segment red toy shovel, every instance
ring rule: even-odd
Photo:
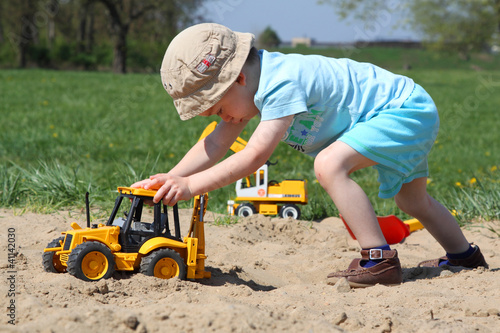
[[[399,243],[405,239],[410,233],[410,226],[394,215],[388,215],[390,216],[377,217],[380,227],[385,238],[388,244],[390,245]],[[340,216],[349,233],[353,239],[357,239],[356,238],[342,216]]]

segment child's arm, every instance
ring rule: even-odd
[[[241,131],[243,127],[228,123],[220,124],[229,128],[224,131],[216,132],[217,129],[209,136],[195,145],[170,173],[153,176],[151,183],[145,184],[144,188],[157,188],[162,184],[154,198],[154,203],[162,199],[165,204],[173,205],[180,200],[189,200],[192,196],[214,190],[230,184],[254,172],[267,161],[290,125],[293,115],[282,118],[261,122],[258,126],[243,150],[229,157],[220,163],[214,165],[216,161],[222,158]],[[203,163],[198,162],[194,168],[188,165],[197,158],[203,158]],[[182,170],[183,166],[188,167],[191,174]],[[212,164],[211,167],[205,169],[201,167]],[[210,142],[212,140],[217,141],[218,145]],[[220,136],[227,133],[226,137]],[[196,156],[199,152],[202,156]],[[209,139],[214,133],[215,135]]]
[[[238,124],[228,123],[221,121],[210,135],[197,142],[185,155],[178,164],[167,173],[162,173],[154,175],[147,179],[134,183],[131,187],[139,187],[151,189],[158,189],[163,185],[165,176],[169,175],[185,177],[204,170],[216,164],[224,156],[248,122],[246,121]]]
[[[223,158],[249,121],[246,121],[236,124],[221,121],[215,128],[212,133],[195,144],[177,165],[169,171],[169,174],[179,176],[189,176],[195,173],[205,170],[214,165]]]

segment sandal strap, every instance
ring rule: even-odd
[[[388,250],[374,249],[370,249],[368,250],[361,250],[361,255],[363,260],[374,260],[385,259],[389,259],[397,257],[397,250]]]

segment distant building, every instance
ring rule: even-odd
[[[292,38],[291,44],[293,48],[297,47],[299,45],[303,45],[307,47],[311,47],[312,43],[312,42],[311,38],[303,37],[294,37],[296,38]]]

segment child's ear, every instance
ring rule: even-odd
[[[246,86],[248,82],[247,81],[247,76],[242,72],[241,71],[236,80],[237,83],[241,85]]]

